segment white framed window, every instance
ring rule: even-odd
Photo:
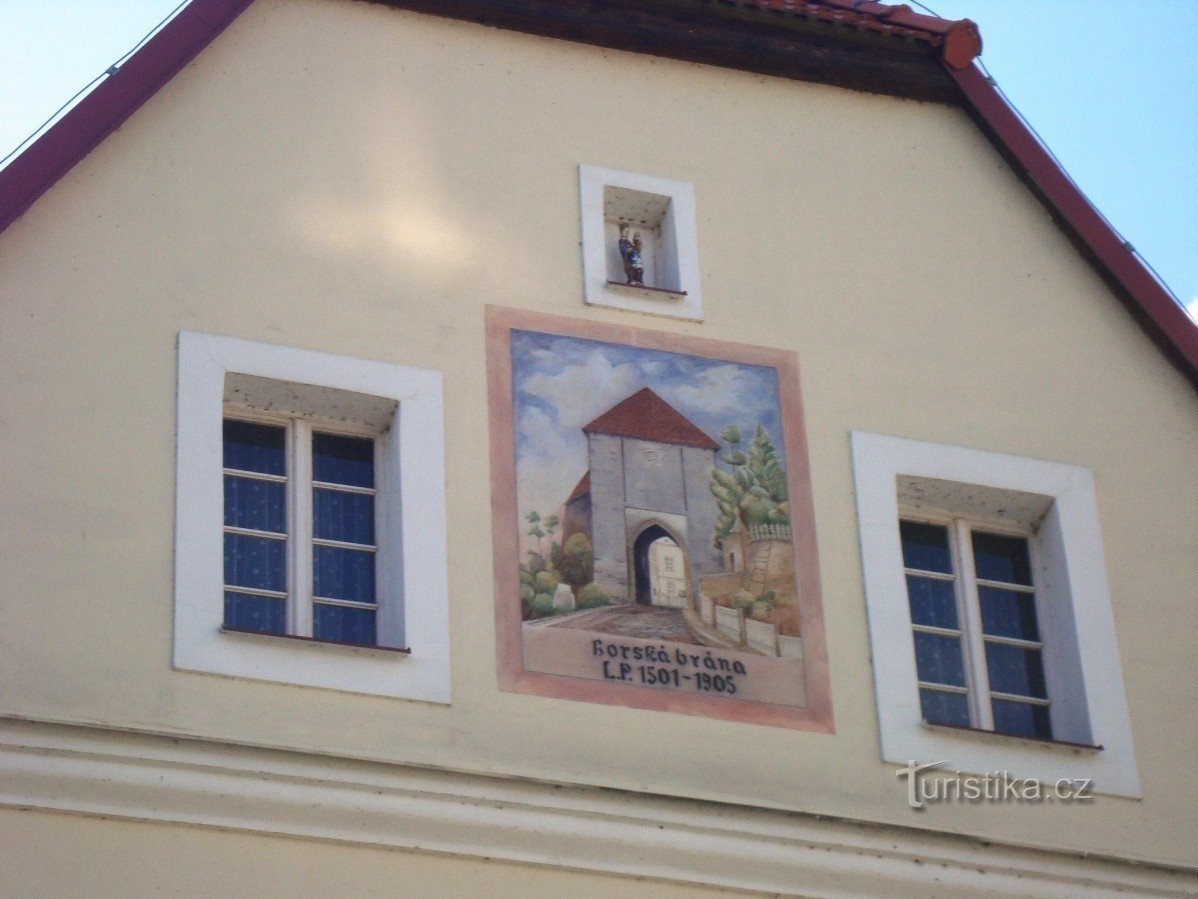
[[[1140,792],[1101,543],[1092,472],[1079,466],[853,431],[852,448],[865,591],[883,760],[901,764],[944,761],[962,771],[1000,771],[1050,782],[1060,778],[1089,778],[1098,792],[1137,797]]]
[[[183,331],[179,339],[179,406],[177,466],[175,668],[390,696],[449,702],[449,674],[442,401],[440,372]]]
[[[587,303],[693,320],[702,320],[693,186],[686,182],[586,165],[579,168],[584,286],[584,296]]]

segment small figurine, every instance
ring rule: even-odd
[[[626,282],[631,283],[631,269],[629,263],[629,255],[632,251],[633,245],[629,237],[629,225],[626,223],[621,223],[619,227],[619,232],[618,249],[621,257],[626,278]]]
[[[632,248],[628,251],[625,263],[626,273],[628,277],[628,284],[632,285],[643,286],[644,282],[644,270],[642,256],[643,245],[640,233],[636,232],[633,237]]]

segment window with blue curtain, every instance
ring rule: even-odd
[[[289,620],[305,620],[308,616],[289,614],[289,602],[311,604],[311,633],[295,634],[317,640],[375,646],[377,637],[375,501],[375,440],[316,431],[301,427],[226,419],[223,426],[224,534],[224,625],[227,629],[270,634],[288,634]],[[288,440],[311,440],[311,473],[288,471]],[[312,521],[295,526],[296,533],[289,533],[288,517],[298,491],[311,491]],[[312,596],[294,596],[288,582],[289,564],[311,567]]]
[[[1026,538],[977,530],[960,520],[945,524],[901,520],[900,533],[923,718],[929,723],[956,726],[985,726],[999,733],[1051,739],[1052,732],[1028,542]],[[974,666],[972,673],[966,659],[985,659]]]
[[[316,432],[312,437],[313,496],[313,636],[318,639],[361,644],[376,643],[375,525],[374,440]]]
[[[226,419],[223,429],[224,546],[224,622],[226,627],[241,630],[277,634],[285,633],[287,616],[287,521],[286,428]]]

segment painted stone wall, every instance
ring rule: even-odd
[[[711,477],[715,459],[715,452],[696,447],[682,447],[682,453],[686,501],[690,526],[687,549],[692,571],[692,595],[698,596],[697,579],[704,575],[717,573],[723,570],[723,558],[714,542],[717,508],[710,491]]]
[[[623,439],[623,450],[626,504],[633,507],[675,514],[686,515],[688,511],[682,462],[682,447],[668,444],[634,439]]]
[[[625,527],[624,464],[623,441],[617,436],[591,433],[588,437],[591,489],[591,529],[595,560],[594,565],[595,583],[611,597],[626,597],[629,591],[627,545]]]

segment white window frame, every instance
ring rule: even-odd
[[[1089,778],[1097,792],[1139,798],[1140,789],[1098,522],[1098,511],[1092,471],[1080,466],[854,431],[851,440],[866,607],[868,614],[882,759],[898,764],[940,762],[958,770],[982,773],[1000,771],[1050,783],[1062,778]],[[1080,682],[1071,684],[1075,697],[1049,695],[1050,701],[1067,704],[1060,712],[1084,717],[1079,722],[1099,748],[1086,749],[1072,744],[925,724],[922,717],[899,527],[901,517],[897,483],[901,476],[1038,495],[1051,502],[1042,523],[1029,541],[1034,565],[1051,583],[1037,582],[1037,600],[1053,605],[1059,652],[1075,658]],[[989,520],[975,523],[985,530],[1001,530]]]
[[[584,288],[584,300],[589,304],[697,321],[702,321],[702,305],[699,275],[694,188],[691,183],[590,165],[580,165],[579,169]],[[604,191],[606,187],[622,188],[669,198],[669,211],[662,228],[662,251],[677,274],[677,291],[633,287],[609,283],[606,240]]]
[[[450,702],[450,688],[442,379],[440,372],[206,334],[179,333],[174,664],[177,669],[443,703]],[[391,425],[376,443],[376,520],[381,523],[376,577],[379,633],[397,635],[411,651],[409,655],[379,648],[224,631],[223,581],[223,420],[227,417],[251,420],[252,414],[225,408],[225,380],[231,372],[297,385],[328,388],[396,401],[396,411]]]

